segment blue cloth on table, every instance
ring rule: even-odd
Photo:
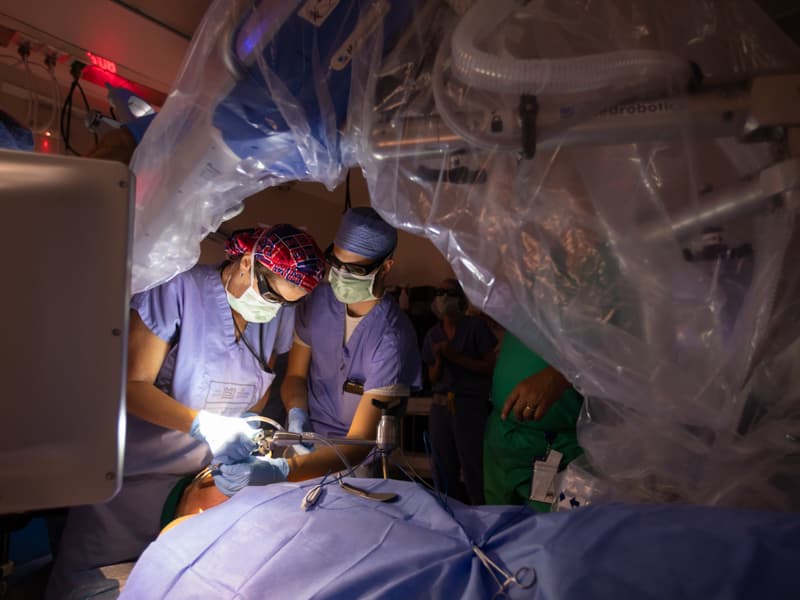
[[[671,505],[595,505],[568,512],[538,514],[525,507],[493,506],[469,507],[450,500],[450,507],[460,526],[429,492],[414,484],[390,480],[352,480],[354,485],[377,492],[392,491],[400,495],[395,503],[380,503],[358,498],[330,484],[316,507],[305,513],[299,506],[311,483],[246,488],[227,502],[174,527],[149,546],[135,566],[121,598],[185,598],[189,597],[284,598],[488,598],[498,588],[471,548],[472,538],[491,558],[513,573],[522,566],[534,567],[538,578],[532,589],[510,588],[510,598],[560,599],[623,598],[796,598],[798,579],[795,573],[800,560],[800,515]]]
[[[28,151],[34,150],[34,143],[33,134],[31,130],[20,123],[10,115],[0,109],[0,149],[4,149]]]

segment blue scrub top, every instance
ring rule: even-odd
[[[439,380],[432,385],[433,392],[444,394],[452,392],[458,396],[469,396],[489,398],[491,383],[491,374],[479,374],[443,359]],[[472,359],[479,359],[496,347],[498,341],[484,320],[474,316],[464,316],[457,321],[455,334],[449,345],[453,350]],[[429,330],[424,340],[422,351],[422,357],[426,365],[433,365],[435,361],[433,346],[438,343],[448,341],[441,322],[439,322]]]
[[[343,391],[344,382],[348,380],[362,384],[365,391],[397,384],[405,384],[411,389],[418,389],[421,384],[421,364],[415,332],[411,323],[392,297],[387,295],[362,319],[353,332],[346,346],[344,344],[346,305],[336,299],[329,284],[325,281],[300,303],[296,312],[296,332],[300,340],[311,347],[311,360],[308,378],[308,395],[309,413],[314,431],[322,435],[343,436],[347,434],[360,400],[361,396]]]
[[[275,376],[264,371],[245,344],[236,341],[233,318],[218,266],[198,265],[156,288],[134,295],[131,306],[155,335],[171,345],[155,382],[157,387],[181,403],[193,409],[228,415],[240,415],[260,400]],[[185,433],[160,427],[129,415],[126,442],[125,474],[160,473],[182,474],[195,471],[207,464],[211,457],[206,446]],[[294,308],[282,307],[271,322],[263,324],[249,323],[243,333],[254,351],[268,361],[272,352],[281,353],[290,350],[293,334]]]

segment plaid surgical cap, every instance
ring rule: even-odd
[[[267,229],[261,228],[239,230],[233,233],[227,241],[225,250],[229,257],[236,258],[252,251],[256,260],[265,267],[287,281],[309,292],[313,291],[324,275],[325,263],[321,252],[311,235],[289,224],[279,224]]]

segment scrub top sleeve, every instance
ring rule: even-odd
[[[282,354],[288,352],[291,348],[294,339],[295,311],[294,307],[285,306],[280,309],[278,328],[274,350],[274,354]]]
[[[133,295],[130,304],[131,309],[136,311],[149,330],[167,343],[172,343],[177,337],[183,313],[184,277],[178,276],[155,288]]]
[[[497,339],[486,322],[479,318],[476,318],[476,339],[477,351],[481,356],[496,348],[498,341]]]
[[[376,388],[381,388],[399,383],[409,383],[401,380],[402,368],[402,359],[399,355],[400,349],[396,335],[390,334],[384,334],[377,345],[369,364],[365,366],[365,374],[364,389],[368,390]]]
[[[396,384],[404,384],[413,389],[418,388],[421,380],[421,362],[419,352],[416,347],[416,340],[405,340],[396,333],[382,336],[373,355],[371,363],[366,369],[366,378],[364,384],[364,390],[384,387]]]
[[[311,334],[312,330],[311,325],[313,309],[312,304],[313,293],[300,301],[294,311],[294,331],[298,338],[307,346],[311,346]]]

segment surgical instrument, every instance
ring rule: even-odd
[[[523,589],[530,589],[536,581],[536,572],[534,568],[522,566],[513,574],[505,570],[487,556],[477,545],[473,545],[472,549],[500,588],[492,595],[492,600],[496,600],[511,599],[508,590],[512,585],[516,585]],[[504,581],[500,581],[498,574],[504,576]]]

